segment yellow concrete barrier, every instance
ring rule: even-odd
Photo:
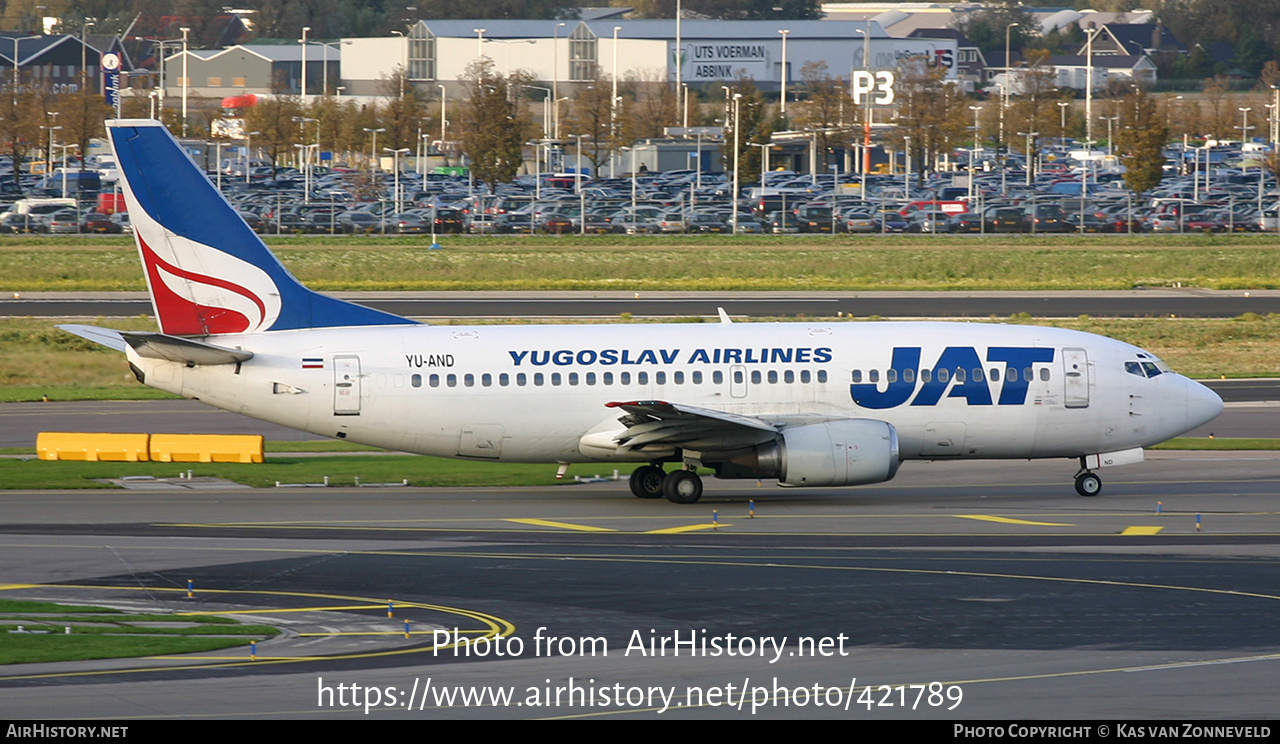
[[[147,461],[149,450],[149,434],[91,433],[53,432],[40,432],[37,439],[37,453],[40,460],[123,461]]]
[[[204,435],[152,434],[150,444],[150,456],[153,461],[164,462],[218,462],[263,463],[264,438],[260,435]]]

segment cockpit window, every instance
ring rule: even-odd
[[[1143,361],[1125,361],[1124,366],[1126,372],[1140,377],[1153,378],[1162,374],[1173,372],[1169,366],[1154,356],[1140,352],[1137,356]]]
[[[1143,371],[1140,363],[1136,361],[1127,361],[1124,365],[1126,372],[1140,377],[1144,377],[1146,376]]]
[[[1142,366],[1145,372],[1147,377],[1151,378],[1159,375],[1163,372],[1154,362],[1142,362]]]

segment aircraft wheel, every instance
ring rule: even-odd
[[[636,497],[646,499],[655,499],[663,496],[663,483],[666,473],[659,467],[651,465],[646,465],[636,469],[630,476],[629,485],[632,492]]]
[[[692,504],[697,502],[702,495],[703,485],[700,477],[693,471],[678,470],[667,474],[662,483],[663,494],[671,503],[684,504]]]
[[[1100,493],[1102,486],[1102,481],[1097,475],[1091,472],[1087,472],[1077,475],[1075,481],[1075,488],[1080,496],[1091,497],[1096,496]]]

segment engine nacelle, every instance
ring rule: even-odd
[[[778,478],[782,485],[798,487],[845,486],[886,482],[894,477],[900,464],[897,431],[890,423],[875,420],[843,419],[783,429],[781,440],[757,447],[751,452],[721,463],[705,463],[715,466],[719,478]]]

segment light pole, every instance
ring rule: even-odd
[[[582,142],[582,138],[589,138],[590,134],[571,134],[570,137],[576,140],[576,156],[574,180],[575,187],[575,191],[581,195],[581,164]],[[633,186],[633,203],[634,201],[634,184]]]
[[[1070,103],[1066,101],[1058,101],[1057,104],[1060,110],[1060,146],[1065,147],[1065,122],[1067,109],[1070,105]]]
[[[182,52],[183,56],[182,71],[182,132],[184,137],[187,137],[188,96],[189,83],[188,72],[188,41],[189,27],[182,27]]]
[[[732,217],[733,233],[738,235],[739,227],[738,204],[740,164],[741,158],[739,149],[740,145],[740,102],[742,97],[742,93],[733,93],[733,102],[734,122],[733,126],[734,136],[733,154],[734,158],[733,187],[731,196],[733,207]]]
[[[1112,158],[1114,156],[1113,133],[1113,125],[1119,118],[1118,114],[1109,117],[1105,116],[1098,117],[1101,120],[1107,122],[1108,142],[1108,158]]]
[[[1241,107],[1237,109],[1242,113],[1242,126],[1238,128],[1241,130],[1241,138],[1242,148],[1248,137],[1248,131],[1254,127],[1247,126],[1247,118],[1248,112],[1252,110],[1251,107]]]
[[[553,48],[552,92],[552,99],[558,102],[558,81],[559,75],[558,56],[559,42],[558,35],[560,28],[565,26],[565,23],[561,22],[554,27]],[[558,116],[554,133],[555,138],[559,139]]]
[[[304,177],[304,204],[310,204],[311,184],[311,165],[310,150],[318,146],[314,144],[295,144],[294,147],[298,149]]]
[[[394,172],[393,189],[393,200],[395,213],[398,214],[402,211],[402,199],[400,185],[400,176],[399,157],[404,154],[410,152],[409,148],[383,148],[383,151],[390,152],[393,156],[393,168]]]
[[[1275,115],[1272,121],[1271,134],[1271,143],[1272,141],[1273,150],[1280,141],[1280,86],[1274,84],[1270,86],[1273,94],[1273,108]]]
[[[320,42],[323,49],[322,90],[322,96],[326,98],[329,94],[328,75],[328,53],[331,46],[350,45],[352,41],[341,41],[337,42]],[[304,60],[305,58],[305,44],[304,46]]]
[[[1038,136],[1040,132],[1019,132],[1018,135],[1026,137],[1026,146],[1025,153],[1026,161],[1026,184],[1029,188],[1033,183],[1034,160],[1032,159],[1031,148],[1032,138]]]
[[[1086,109],[1085,113],[1086,127],[1086,140],[1093,141],[1092,127],[1093,70],[1092,62],[1093,50],[1093,40],[1101,28],[1092,28],[1087,30],[1086,51]]]
[[[610,118],[610,131],[611,137],[616,135],[616,125],[618,102],[618,49],[619,45],[618,36],[621,26],[613,26],[612,74],[612,80]]]
[[[477,34],[478,38],[477,47],[477,58],[483,58],[483,35],[487,30],[483,28],[476,28],[472,31]]]
[[[968,209],[972,211],[974,204],[974,182],[976,178],[977,163],[979,140],[979,115],[982,109],[981,106],[971,105],[968,107],[974,114],[974,127],[973,146],[969,166],[969,180]]]
[[[257,130],[252,132],[247,132],[245,136],[246,140],[245,151],[245,168],[244,175],[246,184],[250,183],[250,177],[252,157],[251,140],[252,136],[259,135]]]
[[[1004,129],[1005,111],[1008,107],[1012,76],[1011,47],[1011,28],[1021,25],[1017,22],[1013,22],[1006,25],[1005,54],[1005,76],[1001,91],[1002,92],[999,119],[999,146],[1005,146]],[[1004,169],[1002,160],[1002,170]]]
[[[300,93],[302,106],[305,108],[307,104],[307,38],[308,32],[312,29],[308,26],[302,26],[301,51]]]
[[[862,197],[866,199],[866,180],[871,161],[871,154],[870,150],[871,144],[872,110],[872,98],[869,91],[864,91],[863,95],[866,99],[865,107],[862,173]],[[864,28],[856,28],[855,32],[862,34],[863,38],[863,72],[869,74],[869,58],[870,38],[869,31]]]
[[[781,115],[785,120],[786,114],[786,108],[787,100],[786,96],[787,70],[787,41],[790,30],[784,29],[777,32],[782,36],[781,56],[780,87]]]
[[[73,143],[59,144],[55,146],[61,150],[61,162],[62,180],[61,195],[63,199],[67,198],[67,149],[78,149],[80,145]]]
[[[544,138],[551,137],[553,132],[551,122],[551,100],[550,96],[553,95],[552,89],[540,86],[526,84],[522,87],[543,91],[545,93],[543,103],[544,112],[543,121]]]
[[[438,84],[438,88],[440,92],[441,98],[440,127],[440,133],[441,149],[443,150],[443,144],[447,139],[447,120],[446,116],[447,106],[447,98],[446,87],[442,84]]]
[[[45,172],[47,176],[52,173],[53,152],[55,139],[55,132],[63,128],[60,126],[41,126],[40,129],[47,131],[47,144]],[[56,112],[47,112],[53,113],[56,118]]]
[[[386,128],[363,128],[363,131],[372,135],[371,150],[371,175],[376,174],[377,168],[377,158],[376,154],[377,150],[376,141],[378,132],[385,132]]]

